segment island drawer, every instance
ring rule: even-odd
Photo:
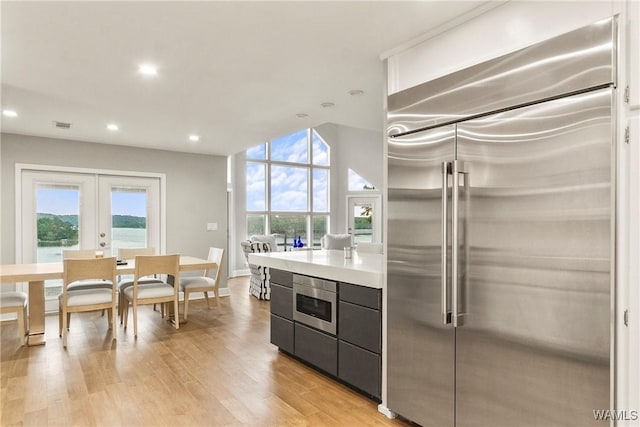
[[[378,399],[381,397],[381,356],[340,340],[339,342],[339,368],[338,377],[348,383]]]
[[[337,376],[337,338],[328,335],[295,322],[294,343],[296,356],[321,369],[332,375]]]
[[[280,349],[292,354],[294,353],[294,322],[284,319],[272,314],[270,324],[270,334],[271,338],[270,342],[280,348]]]
[[[272,284],[275,283],[287,287],[292,288],[293,278],[293,273],[291,272],[270,268],[270,281]]]
[[[345,283],[341,282],[339,286],[339,297],[341,301],[346,301],[374,309],[380,310],[381,306],[381,290],[373,288]]]
[[[349,303],[344,301],[339,301],[339,308],[338,335],[340,340],[346,341],[376,353],[381,353],[381,312],[373,309]]]
[[[292,288],[286,287],[275,283],[271,283],[271,298],[270,307],[271,313],[293,321],[293,293]]]

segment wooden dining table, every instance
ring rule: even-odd
[[[28,300],[29,324],[28,346],[41,345],[46,344],[45,333],[45,303],[44,280],[63,279],[63,263],[58,261],[53,263],[14,264],[0,265],[0,284],[4,285],[19,282],[29,282]],[[216,267],[215,262],[195,257],[180,255],[180,271],[189,271],[210,269]],[[135,270],[135,260],[126,260],[127,265],[117,265],[117,275],[133,274]]]

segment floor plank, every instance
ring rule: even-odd
[[[16,322],[1,322],[0,327],[0,425],[99,426],[139,426],[143,425],[204,426],[402,426],[406,424],[398,420],[390,420],[377,412],[377,404],[277,350],[269,341],[269,302],[260,301],[249,295],[247,277],[229,280],[231,297],[221,299],[221,309],[207,309],[204,300],[191,303],[189,321],[176,330],[149,307],[139,309],[139,337],[134,339],[132,326],[126,329],[118,324],[116,341],[112,341],[106,318],[97,313],[73,314],[66,351],[58,337],[58,316],[46,316],[47,345],[37,347],[19,347]]]

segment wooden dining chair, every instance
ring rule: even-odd
[[[25,336],[28,330],[27,323],[27,295],[22,292],[9,291],[0,293],[0,314],[13,313],[17,316],[18,330],[21,347],[25,345]]]
[[[116,300],[116,257],[107,258],[79,259],[64,259],[63,264],[63,288],[59,298],[59,320],[60,334],[63,340],[63,346],[67,348],[67,314],[74,312],[83,312],[101,310],[107,310],[109,327],[112,331],[112,339],[116,338],[115,322]],[[68,285],[81,280],[98,280],[110,283],[110,288],[91,288],[70,290]]]
[[[128,323],[128,312],[129,305],[133,305],[134,336],[137,337],[138,333],[137,318],[138,320],[137,311],[139,305],[154,304],[164,304],[173,302],[174,320],[174,327],[179,330],[178,302],[179,288],[179,262],[180,258],[178,254],[171,255],[145,256],[136,256],[135,261],[135,271],[134,275],[133,286],[129,287],[124,290],[124,305],[123,309],[124,325],[125,331]],[[141,285],[139,281],[143,278],[152,275],[156,275],[167,278],[161,283],[157,283]]]
[[[96,280],[92,279],[90,280],[80,280],[69,284],[66,290],[76,290],[100,288],[110,289],[112,285],[111,283],[103,280]],[[96,258],[96,254],[103,251],[92,249],[74,249],[70,250],[62,250],[63,260],[68,259],[92,259]],[[67,315],[67,330],[70,326],[71,316],[69,312]],[[101,314],[104,315],[104,309]]]
[[[118,259],[123,260],[135,260],[136,256],[151,256],[156,254],[155,248],[151,247],[147,247],[143,248],[118,248]],[[133,284],[133,276],[129,275],[126,277],[118,277],[118,284],[119,297],[118,306],[118,314],[120,318],[120,323],[123,324],[124,290],[134,285]],[[145,278],[140,278],[139,285],[143,285],[153,283],[162,283],[162,281],[154,277],[149,277]]]
[[[219,282],[222,269],[224,250],[220,248],[210,247],[208,256],[208,260],[216,264],[214,277],[209,277],[210,269],[205,270],[202,276],[183,277],[180,281],[180,289],[184,294],[184,320],[188,319],[189,296],[192,292],[203,292],[207,303],[207,308],[210,309],[210,305],[208,296],[208,292],[212,291],[216,299],[217,308],[220,309],[219,294]]]

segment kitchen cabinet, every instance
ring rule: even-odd
[[[345,283],[339,283],[338,338],[338,378],[379,400],[381,395],[381,354],[382,350],[381,333],[381,290]]]
[[[271,277],[271,297],[270,308],[271,312],[270,333],[270,342],[286,352],[294,354],[294,333],[293,308],[292,273],[279,270],[271,269],[270,273]]]
[[[270,303],[271,319],[271,342],[282,350],[369,396],[379,401],[381,396],[381,373],[382,333],[381,311],[382,307],[381,289],[348,283],[338,282],[336,306],[336,334],[332,334],[299,320],[294,320],[294,300],[293,273],[277,269],[271,268],[271,299]]]

